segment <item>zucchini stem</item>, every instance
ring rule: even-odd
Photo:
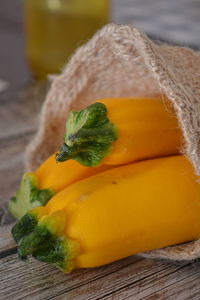
[[[50,215],[46,215],[45,207],[38,207],[33,209],[21,218],[12,229],[12,233],[13,237],[18,245],[18,255],[21,260],[27,260],[28,256],[31,255],[35,258],[41,261],[53,264],[54,265],[65,273],[71,272],[71,270],[75,268],[75,264],[74,259],[78,255],[79,251],[79,246],[77,242],[69,239],[65,236],[65,230],[66,222],[65,211],[63,210],[54,213]]]
[[[8,208],[10,212],[15,218],[19,219],[24,215],[31,209],[39,206],[44,205],[52,198],[55,193],[53,190],[49,189],[39,189],[38,185],[38,181],[36,175],[33,173],[25,173],[22,178],[20,186],[18,190],[15,195],[10,199],[8,204]]]
[[[56,155],[56,161],[61,162],[71,159],[73,159],[86,166],[90,167],[94,167],[100,164],[103,158],[108,155],[111,150],[112,143],[117,140],[117,129],[115,125],[108,120],[107,113],[107,108],[103,103],[97,102],[93,104],[78,112],[73,110],[69,115],[68,119],[66,123],[66,129],[65,133],[64,142],[59,151]]]

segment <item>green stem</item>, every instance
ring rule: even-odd
[[[76,242],[66,238],[65,233],[65,226],[66,224],[64,216],[65,212],[59,212],[52,215],[42,215],[38,216],[37,210],[35,214],[33,209],[20,220],[16,224],[12,230],[13,239],[14,238],[18,245],[18,253],[21,260],[26,260],[30,254],[35,258],[41,261],[53,264],[54,265],[61,270],[66,273],[70,272],[75,266],[74,259],[77,255],[79,251],[79,246]],[[44,210],[43,206],[38,208],[39,209]]]
[[[8,204],[8,208],[10,212],[15,218],[19,219],[26,213],[31,209],[38,206],[45,205],[49,200],[55,193],[50,189],[39,189],[36,175],[33,173],[25,173],[23,176],[19,189],[15,195],[15,196],[11,198]]]
[[[38,222],[36,215],[29,213],[28,213],[24,215],[12,229],[11,232],[13,237],[17,244],[18,243],[19,243],[22,238],[33,231],[35,228]]]
[[[109,154],[113,143],[117,138],[117,129],[115,125],[108,120],[107,115],[107,111],[106,107],[103,103],[97,102],[78,112],[72,111],[69,115],[68,119],[66,123],[66,130],[64,140],[64,142],[59,151],[56,155],[56,161],[61,162],[71,159],[73,159],[86,166],[92,167],[100,164],[103,158]]]

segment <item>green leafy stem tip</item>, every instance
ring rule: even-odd
[[[90,167],[94,167],[100,164],[103,158],[109,154],[111,150],[112,143],[117,140],[118,135],[116,126],[110,122],[107,116],[107,108],[103,103],[99,102],[95,102],[95,103],[79,111],[72,111],[69,115],[66,125],[65,135],[63,144],[56,155],[56,161],[61,162],[71,159],[73,159],[86,166]]]
[[[69,272],[75,267],[74,260],[77,255],[79,251],[79,247],[77,242],[67,239],[64,232],[65,224],[65,219],[63,219],[63,214],[60,216],[58,212],[57,217],[50,215],[49,216],[44,214],[43,213],[45,209],[44,207],[37,207],[36,209],[32,209],[27,213],[16,223],[12,229],[11,233],[18,246],[18,254],[20,259],[25,261],[31,255],[38,260],[48,263],[52,264],[58,268],[65,273]],[[42,212],[41,214],[40,209]]]
[[[18,190],[15,195],[10,200],[8,204],[8,208],[10,212],[14,217],[18,219],[20,218],[31,209],[38,206],[45,205],[49,200],[55,193],[53,190],[49,189],[39,189],[36,175],[33,173],[25,173],[22,178],[20,186]]]

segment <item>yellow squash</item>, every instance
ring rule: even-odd
[[[40,260],[54,264],[64,272],[68,272],[76,268],[84,268],[100,266],[137,253],[193,240],[198,238],[200,234],[200,187],[190,162],[182,155],[144,161],[112,169],[75,183],[54,196],[45,207],[39,207],[28,212],[13,228],[12,233],[19,246],[18,251],[20,256],[24,259],[30,254]]]
[[[70,159],[76,160],[82,164],[88,166],[95,166],[101,163],[112,165],[119,165],[150,158],[179,154],[182,140],[180,131],[175,114],[168,100],[159,98],[135,98],[131,99],[127,98],[118,98],[120,99],[109,98],[97,102],[78,112],[71,112],[67,120],[64,142],[57,156],[57,161],[61,162]]]
[[[57,192],[70,185],[78,181],[109,169],[111,168],[111,166],[103,165],[99,167],[89,168],[91,167],[86,167],[73,160],[66,161],[62,164],[57,163],[55,159],[55,154],[47,159],[35,172],[35,174],[38,180],[38,184],[40,189],[45,189],[49,188]]]
[[[19,219],[30,209],[37,206],[44,205],[48,202],[51,197],[64,188],[68,186],[73,183],[102,171],[108,170],[111,167],[104,165],[99,167],[93,168],[86,167],[73,160],[67,161],[62,164],[58,164],[55,159],[55,154],[47,159],[34,173],[26,173],[24,174],[21,182],[20,187],[15,196],[10,199],[9,204],[9,210],[13,216]]]

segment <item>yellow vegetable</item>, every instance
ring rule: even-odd
[[[82,165],[75,161],[71,160],[67,161],[62,164],[57,163],[55,159],[55,154],[47,159],[35,172],[38,179],[39,188],[42,189],[50,188],[56,192],[57,192],[70,185],[85,178],[96,174],[102,172],[111,168],[111,166],[103,165],[99,167],[89,168],[91,167],[86,167]]]
[[[95,166],[101,163],[112,165],[117,165],[129,163],[135,161],[151,158],[178,154],[181,146],[181,133],[176,120],[175,114],[168,100],[163,100],[159,98],[143,98],[125,99],[121,98],[117,99],[110,98],[99,101],[78,112],[71,112],[67,120],[64,142],[57,156],[57,161],[61,162],[69,159],[73,159],[86,166]]]
[[[19,219],[30,209],[41,205],[45,205],[51,197],[64,188],[68,186],[73,183],[102,171],[108,170],[111,167],[104,165],[99,167],[93,168],[86,167],[73,160],[67,161],[62,164],[58,164],[55,159],[55,154],[47,159],[34,173],[26,173],[24,174],[21,182],[20,187],[15,196],[10,199],[9,204],[9,210],[13,216]]]
[[[54,264],[64,272],[69,272],[73,269],[100,266],[131,255],[149,250],[189,241],[199,238],[200,232],[200,187],[197,176],[194,175],[193,168],[187,159],[182,155],[144,161],[112,169],[75,183],[54,196],[45,207],[39,207],[30,211],[13,227],[12,234],[19,246],[18,251],[20,256],[24,259],[31,254],[37,259]]]

